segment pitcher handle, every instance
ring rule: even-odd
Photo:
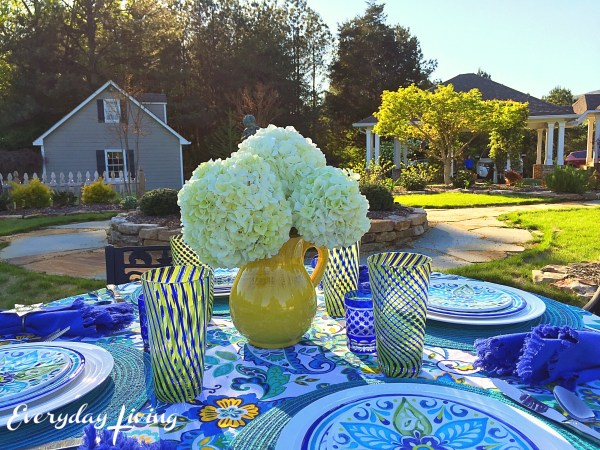
[[[310,276],[312,284],[316,288],[322,278],[324,274],[329,255],[329,252],[327,248],[323,246],[317,246],[309,242],[304,241],[304,247],[303,252],[306,253],[308,249],[313,248],[317,249],[318,257],[317,264],[314,271]]]

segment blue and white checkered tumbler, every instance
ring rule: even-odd
[[[350,351],[357,354],[372,354],[376,352],[376,337],[374,327],[374,319],[372,295],[370,290],[354,290],[346,293],[344,298],[345,308],[346,324],[347,344]]]
[[[375,331],[378,360],[381,369],[388,377],[417,377],[422,364],[429,284],[431,269],[431,258],[421,254],[398,252],[387,252],[369,256],[367,262],[373,298]]]

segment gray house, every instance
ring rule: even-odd
[[[166,96],[162,94],[142,94],[135,98],[125,92],[112,81],[108,81],[32,143],[40,147],[43,160],[43,171],[49,175],[53,172],[58,173],[97,171],[101,176],[104,172],[109,180],[118,176],[121,171],[125,177],[135,176],[138,169],[143,169],[146,181],[146,189],[167,188],[180,189],[184,182],[183,169],[182,146],[191,143],[167,125]]]

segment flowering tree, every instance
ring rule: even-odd
[[[430,155],[444,163],[444,182],[449,184],[452,173],[452,161],[461,155],[466,147],[481,132],[497,132],[499,136],[507,135],[509,130],[523,128],[527,112],[527,104],[495,100],[489,101],[483,100],[480,92],[476,89],[466,92],[456,92],[451,84],[438,86],[432,91],[420,89],[414,85],[394,91],[383,91],[381,108],[374,114],[379,119],[374,131],[382,136],[395,137],[401,140],[412,139],[424,140],[428,142]],[[515,140],[511,139],[509,144],[514,145]],[[507,139],[501,146],[506,148]]]

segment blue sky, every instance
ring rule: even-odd
[[[600,0],[387,0],[385,8],[389,24],[399,24],[408,28],[419,39],[425,59],[437,59],[438,66],[432,77],[443,81],[461,73],[477,72],[479,67],[491,74],[493,80],[537,97],[545,95],[556,85],[569,88],[575,95],[600,89]],[[362,14],[366,8],[365,0],[307,0],[310,7],[320,14],[335,35],[339,24]]]

